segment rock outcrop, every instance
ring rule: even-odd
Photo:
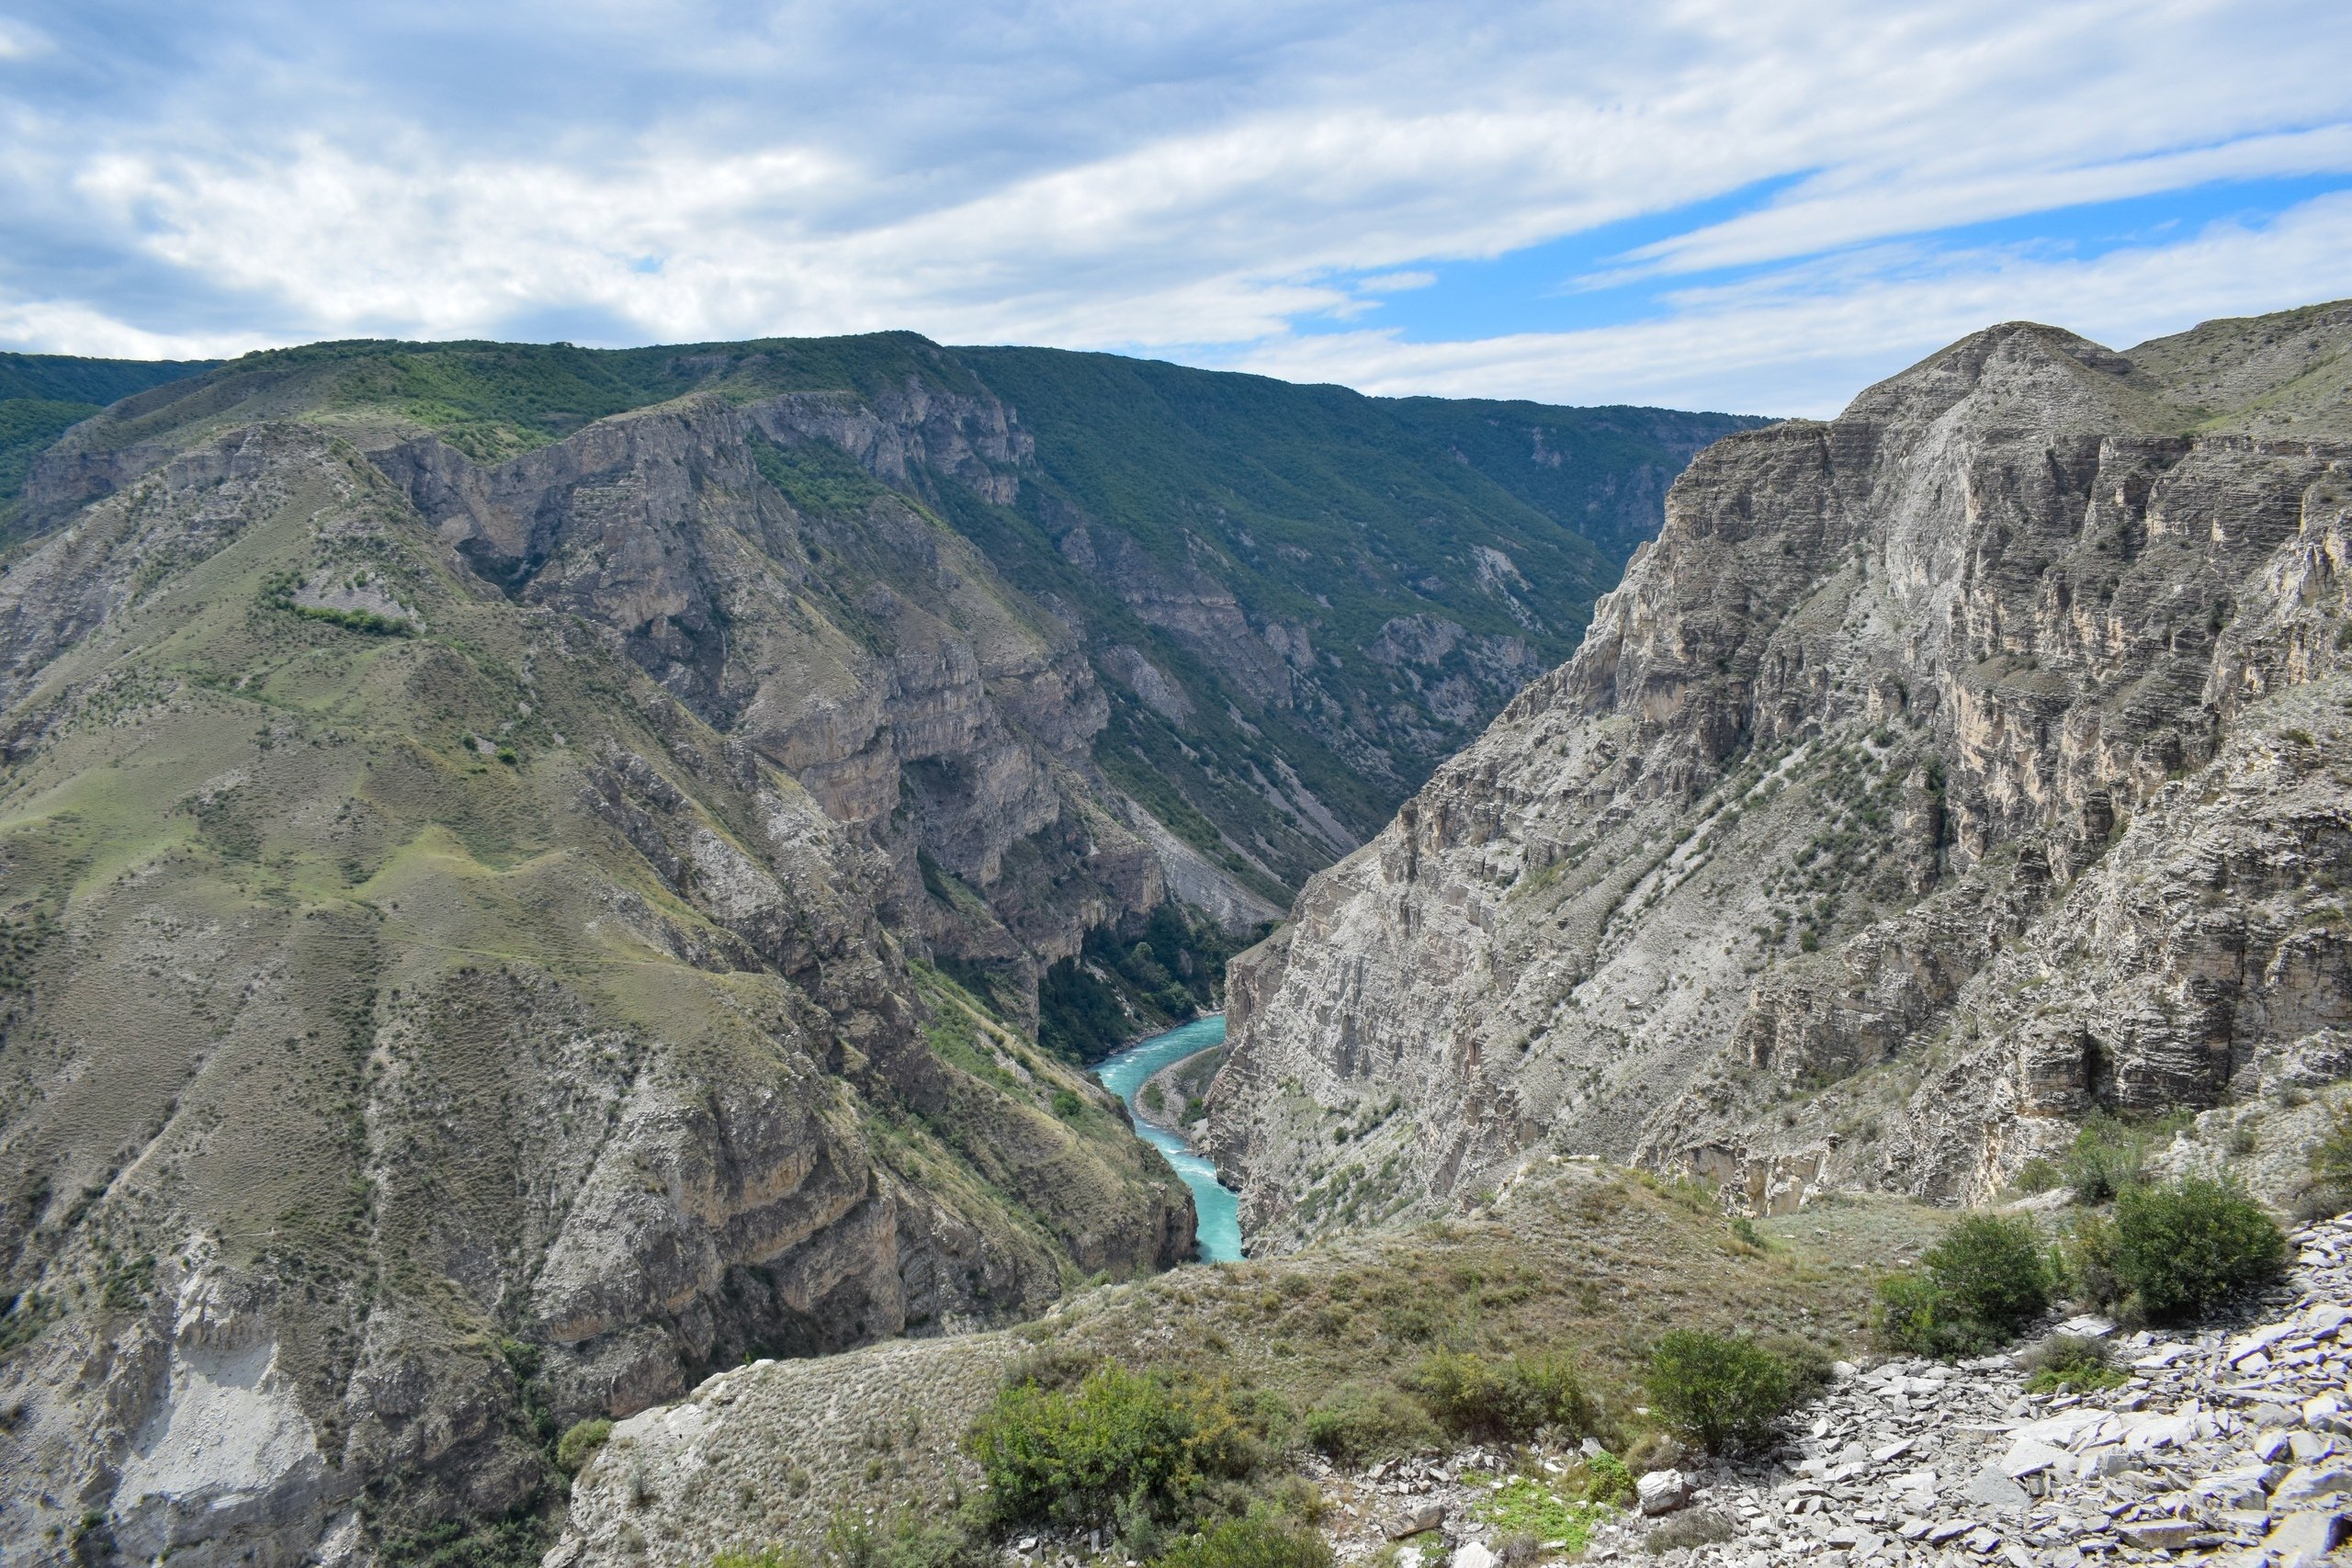
[[[2204,1109],[2335,1069],[2346,1012],[2352,784],[2333,761],[2352,736],[2341,671],[2352,604],[2342,572],[2352,488],[2352,403],[2343,386],[2352,305],[2208,326],[2120,354],[2045,326],[1990,328],[1860,395],[1840,418],[1732,435],[1703,453],[1669,493],[1667,527],[1600,606],[1576,658],[1530,686],[1370,844],[1307,886],[1288,929],[1234,965],[1231,1058],[1211,1097],[1211,1145],[1244,1197],[1244,1223],[1280,1247],[1344,1208],[1357,1217],[1463,1202],[1544,1146],[1702,1173],[1766,1211],[1857,1183],[1958,1200],[1984,1195],[2090,1112]]]
[[[2034,1346],[1955,1363],[1896,1358],[1864,1368],[1840,1362],[1828,1390],[1788,1418],[1773,1455],[1743,1462],[1701,1460],[1691,1472],[1660,1470],[1640,1477],[1638,1506],[1595,1522],[1589,1544],[1594,1560],[1643,1551],[1702,1568],[1820,1562],[1829,1554],[1885,1566],[2003,1562],[2027,1568],[2080,1568],[2087,1562],[2210,1551],[2209,1562],[2317,1565],[2352,1527],[2352,1422],[2343,1399],[2352,1309],[2351,1226],[2339,1219],[2299,1232],[2301,1258],[2289,1285],[2236,1325],[2124,1334],[2105,1319],[2071,1319],[2053,1329],[2105,1345],[2120,1386],[2085,1393],[2025,1392]],[[1340,1562],[1370,1562],[1402,1526],[1429,1521],[1454,1565],[1486,1559],[1502,1533],[1480,1516],[1507,1458],[1476,1450],[1386,1462],[1352,1473],[1310,1465],[1329,1507]],[[1535,1454],[1537,1470],[1562,1472],[1577,1454]]]

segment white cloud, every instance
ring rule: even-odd
[[[1795,269],[1736,288],[1689,291],[1676,298],[1674,313],[1656,321],[1577,332],[1518,334],[1471,342],[1410,345],[1374,332],[1283,338],[1234,357],[1232,367],[1296,380],[1342,382],[1374,393],[1512,397],[1571,403],[1629,401],[1829,417],[1862,386],[1971,332],[2004,320],[2041,319],[2120,348],[2219,315],[2258,313],[2352,294],[2352,192],[2311,200],[2261,231],[2223,224],[2175,244],[2116,251],[2080,265],[2035,262],[1996,251],[1947,258],[1925,275],[1888,276],[1862,270],[1831,288],[1812,269]]]
[[[2225,0],[1759,4],[1758,0],[1671,0],[1637,10],[1590,0],[1186,7],[1053,3],[874,7],[797,0],[752,25],[714,4],[356,12],[321,22],[273,6],[270,28],[231,26],[266,0],[217,0],[156,15],[154,46],[119,86],[28,90],[0,122],[0,205],[22,216],[0,243],[0,339],[93,351],[359,334],[487,335],[556,318],[605,324],[583,337],[667,341],[910,327],[941,338],[1148,350],[1375,385],[1705,402],[1816,407],[1830,382],[1943,324],[2097,304],[2130,264],[1943,252],[1911,236],[2214,180],[2352,175],[2352,9],[2310,0],[2250,9]],[[1589,270],[1584,283],[1650,288],[1656,321],[1415,345],[1393,331],[1301,336],[1310,321],[1386,321],[1445,294],[1448,267],[1646,215],[1666,232]],[[2192,318],[2268,284],[2199,267],[2209,236],[2163,252]],[[1672,225],[1676,210],[1762,186],[1777,194],[1751,209]],[[107,47],[54,0],[66,58]],[[2352,292],[2343,264],[2312,262],[2293,276],[2323,292]],[[1674,279],[1760,266],[1763,277],[1693,288]],[[2285,222],[2245,243],[2289,245]]]

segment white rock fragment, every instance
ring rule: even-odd
[[[1657,1516],[1679,1508],[1689,1502],[1690,1483],[1683,1472],[1676,1468],[1646,1472],[1635,1482],[1639,1510],[1644,1516]]]

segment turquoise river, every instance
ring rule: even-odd
[[[1182,1138],[1146,1121],[1137,1110],[1135,1098],[1145,1081],[1165,1066],[1224,1043],[1226,1027],[1222,1013],[1200,1018],[1146,1040],[1100,1063],[1094,1070],[1100,1081],[1126,1103],[1139,1134],[1160,1151],[1193,1193],[1198,1219],[1197,1237],[1200,1258],[1208,1262],[1236,1261],[1242,1256],[1237,1194],[1219,1184],[1213,1163],[1193,1152]]]

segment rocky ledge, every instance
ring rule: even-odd
[[[1761,1568],[1775,1563],[2078,1568],[2084,1564],[2176,1562],[2272,1568],[2325,1561],[2352,1519],[2352,1215],[2295,1232],[2300,1257],[2286,1283],[2233,1325],[2175,1335],[2120,1332],[2098,1318],[2072,1318],[2051,1331],[2112,1338],[2127,1383],[2090,1396],[2027,1394],[2019,1357],[2000,1354],[1957,1365],[1898,1359],[1863,1370],[1842,1362],[1826,1396],[1794,1418],[1789,1439],[1770,1461],[1644,1475],[1642,1507],[1593,1529],[1588,1562],[1652,1555],[1664,1567]],[[1342,1562],[1364,1562],[1414,1526],[1442,1530],[1452,1568],[1493,1568],[1497,1533],[1474,1523],[1476,1504],[1505,1467],[1501,1457],[1474,1451],[1324,1478]]]

